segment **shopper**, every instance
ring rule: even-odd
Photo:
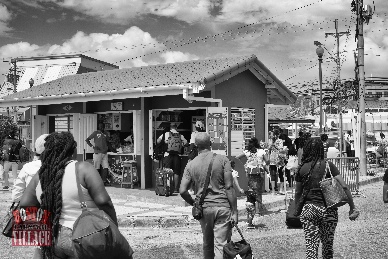
[[[85,140],[88,145],[94,149],[93,159],[94,167],[98,170],[102,180],[103,180],[104,184],[105,185],[109,185],[109,183],[107,179],[108,175],[109,166],[108,159],[108,135],[105,131],[105,127],[104,123],[99,123],[98,126],[98,130],[95,131]],[[94,143],[94,147],[92,143],[89,141],[93,139]],[[102,168],[99,167],[102,166]]]
[[[33,206],[37,204],[50,212],[53,226],[53,241],[51,246],[41,247],[43,258],[75,258],[75,252],[71,241],[73,225],[82,212],[79,198],[76,176],[76,165],[78,168],[78,175],[85,201],[89,210],[100,209],[104,211],[113,221],[117,226],[117,219],[115,209],[110,197],[105,188],[103,182],[95,169],[90,163],[84,162],[77,163],[73,158],[76,154],[76,143],[71,133],[67,132],[56,133],[56,132],[46,137],[45,150],[41,155],[42,165],[38,172],[32,179],[26,189],[20,203],[21,208]]]
[[[302,165],[296,175],[296,187],[295,192],[296,216],[300,215],[300,219],[304,229],[306,248],[306,258],[313,259],[318,258],[318,252],[319,242],[322,241],[322,258],[333,258],[333,249],[334,235],[338,220],[338,209],[334,208],[326,208],[324,198],[320,188],[319,183],[322,179],[330,177],[330,173],[326,169],[326,161],[324,158],[324,149],[322,141],[317,138],[307,140],[303,148],[304,150],[302,161]],[[349,214],[349,220],[355,220],[359,214],[355,207],[351,193],[335,165],[331,162],[327,162],[332,174],[339,182],[343,187],[348,197],[350,209]],[[303,208],[299,212],[298,208]]]
[[[257,199],[255,204],[256,208],[256,212],[257,211],[261,213],[264,210],[262,200],[262,194],[264,191],[264,183],[265,165],[268,159],[267,155],[264,149],[262,149],[257,138],[254,137],[249,140],[248,144],[247,149],[243,151],[244,152],[234,158],[239,160],[244,157],[248,158],[244,166],[245,170],[248,181],[248,188],[256,192],[256,197]]]
[[[18,175],[18,163],[20,162],[19,153],[21,146],[22,148],[22,143],[20,140],[16,139],[16,132],[11,132],[5,139],[3,143],[3,158],[4,162],[3,175],[4,183],[3,190],[8,191],[9,189],[9,170],[11,169],[12,173],[13,181],[15,181]]]
[[[208,259],[223,259],[223,247],[231,238],[233,224],[238,224],[237,198],[233,186],[232,171],[229,160],[226,156],[220,155],[215,155],[211,150],[211,146],[210,135],[204,132],[199,132],[196,137],[195,142],[198,148],[199,155],[188,163],[184,171],[180,188],[180,195],[188,204],[193,205],[194,201],[188,191],[191,182],[195,182],[197,200],[201,196],[203,192],[206,192],[203,205],[203,216],[200,220],[200,223],[203,235],[203,258]],[[203,190],[210,163],[214,159],[212,165],[210,183],[207,189]]]
[[[181,172],[181,157],[183,146],[187,144],[187,140],[177,130],[177,126],[175,123],[171,123],[169,132],[164,133],[164,140],[167,145],[167,151],[164,156],[163,165],[165,168],[169,168],[173,170],[174,174],[174,189],[177,194],[179,192],[179,188]],[[163,138],[163,133],[157,140],[157,145],[161,142]]]
[[[17,178],[14,182],[14,187],[12,191],[12,201],[15,202],[19,202],[26,188],[34,175],[37,173],[41,166],[41,161],[40,157],[44,150],[45,138],[50,134],[43,134],[36,139],[35,144],[35,155],[33,161],[30,162],[25,164],[21,170]]]
[[[383,199],[384,203],[388,203],[388,170],[387,168],[383,177],[383,183],[384,181],[383,190]]]

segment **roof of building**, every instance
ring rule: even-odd
[[[49,82],[34,86],[32,88],[6,96],[0,101],[0,105],[14,101],[21,104],[35,98],[44,98],[46,105],[50,98],[57,98],[61,96],[82,98],[89,94],[113,93],[128,90],[135,91],[133,90],[146,91],[148,89],[160,87],[167,89],[172,86],[187,86],[191,87],[195,84],[208,88],[227,80],[232,77],[244,71],[249,70],[260,80],[265,84],[267,89],[269,98],[280,98],[284,104],[292,103],[296,100],[296,96],[276,77],[259,61],[255,55],[250,56],[197,60],[176,63],[164,64],[113,70],[71,75],[60,78]]]

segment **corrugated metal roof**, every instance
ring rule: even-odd
[[[200,83],[206,86],[210,85],[217,80],[217,83],[227,80],[232,72],[246,70],[250,68],[254,65],[258,66],[274,81],[288,93],[292,98],[296,98],[253,54],[251,56],[198,60],[183,62],[122,69],[95,72],[83,74],[69,75],[43,84],[37,85],[29,89],[4,97],[4,100],[9,100],[17,98],[20,101],[26,98],[30,98],[42,96],[45,97],[64,95],[77,95],[80,93],[96,93],[96,92],[142,88],[160,86],[181,85],[193,83]]]

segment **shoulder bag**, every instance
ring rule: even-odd
[[[75,167],[76,179],[79,199],[81,204],[82,212],[73,225],[72,238],[73,247],[77,258],[88,259],[101,259],[105,258],[128,259],[132,258],[133,251],[126,239],[120,232],[118,228],[109,216],[102,210],[88,210],[81,188],[78,170],[78,162]]]
[[[213,163],[216,156],[216,154],[213,154],[212,159],[209,165],[207,174],[205,182],[201,196],[199,199],[199,201],[196,197],[192,210],[192,214],[194,218],[194,219],[199,220],[203,217],[203,209],[202,204],[203,206],[204,199],[206,195],[208,186],[209,185],[212,168]]]
[[[337,208],[344,205],[348,203],[348,198],[343,188],[343,187],[338,180],[334,178],[331,172],[330,167],[328,162],[326,160],[326,167],[324,177],[326,177],[326,174],[328,170],[329,172],[331,177],[326,179],[324,179],[320,182],[320,186],[322,191],[326,206],[326,208]]]
[[[233,224],[236,228],[242,239],[243,240],[241,240],[237,242],[230,241],[226,244],[224,245],[223,250],[223,259],[232,259],[236,258],[247,259],[251,259],[253,258],[252,254],[252,250],[250,245],[244,238],[241,231],[238,227],[237,224]]]
[[[2,226],[3,226],[2,234],[7,237],[11,238],[12,236],[13,230],[13,226],[15,222],[13,212],[14,211],[18,208],[19,202],[15,204],[15,202],[13,202],[3,220]]]

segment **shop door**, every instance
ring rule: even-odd
[[[77,139],[76,138],[77,144],[77,153],[81,154],[92,153],[94,152],[93,149],[86,144],[85,139],[91,134],[95,131],[97,130],[97,114],[79,114],[79,124],[78,122],[79,127]],[[94,146],[94,143],[92,139],[91,142]]]
[[[229,125],[228,112],[228,107],[208,107],[206,113],[206,130],[210,135],[212,143],[212,152],[223,155],[228,156],[228,129]]]
[[[34,147],[36,139],[43,134],[48,134],[48,116],[38,115],[34,115],[33,125],[32,130],[32,141],[31,145],[32,150],[35,150],[35,147]]]

